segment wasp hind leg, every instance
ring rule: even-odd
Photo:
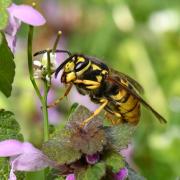
[[[73,84],[70,84],[67,88],[63,96],[60,97],[46,107],[50,108],[54,107],[58,104],[59,104],[62,99],[68,95],[71,89]]]
[[[93,114],[88,118],[83,121],[80,125],[81,128],[83,128],[96,116],[101,112],[108,103],[108,100],[104,99],[100,102],[102,102],[101,106],[93,112]]]
[[[118,113],[111,111],[107,110],[109,111],[105,113],[105,115],[108,121],[109,120],[113,126],[121,123],[122,121],[122,116]]]

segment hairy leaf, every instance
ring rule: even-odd
[[[102,118],[99,116],[97,116],[91,120],[92,121],[83,128],[80,127],[81,123],[86,119],[92,114],[88,109],[83,106],[79,106],[71,116],[69,122],[69,123],[67,126],[68,131],[72,133],[71,134],[70,140],[74,148],[80,151],[85,154],[94,154],[97,152],[98,152],[102,151],[103,147],[107,143],[105,133],[103,129],[102,128]]]
[[[9,176],[10,167],[9,166],[9,162],[7,158],[0,158],[0,174],[1,180],[7,180]]]
[[[0,109],[0,141],[8,139],[15,139],[23,141],[23,136],[20,132],[20,127],[16,120],[15,121],[14,114],[12,112],[3,110],[4,109]]]
[[[76,180],[99,180],[105,175],[106,171],[106,167],[104,163],[102,162],[100,162],[92,166],[90,166],[86,169],[81,170],[81,171],[76,173]]]
[[[107,167],[111,170],[112,170],[113,173],[117,173],[120,169],[125,167],[125,163],[122,156],[118,153],[114,151],[108,151],[104,153],[103,156],[104,156],[103,159],[104,160]]]
[[[5,38],[4,34],[2,34],[2,42],[0,46],[0,91],[7,97],[9,97],[11,95],[12,85],[14,79],[15,71],[15,64],[13,60],[14,58],[12,53],[7,44],[7,42]]]
[[[56,162],[58,163],[56,164],[68,164],[73,162],[77,160],[81,157],[81,153],[77,150],[73,148],[71,142],[69,141],[69,137],[70,136],[61,134],[59,137],[56,137],[44,143],[42,149],[44,153],[45,154],[52,160]]]
[[[114,148],[114,149],[119,151],[120,150],[127,147],[129,143],[136,128],[137,127],[128,123],[124,124],[121,124],[116,126],[110,127],[105,128],[106,135],[108,140],[109,145]]]
[[[14,114],[12,112],[3,110],[4,109],[0,109],[0,141],[2,141],[8,139],[15,139],[23,141],[23,136],[20,132],[20,127],[16,120],[15,121]],[[7,180],[9,175],[10,168],[9,164],[9,160],[6,158],[0,158],[0,176],[2,180]],[[19,180],[23,180],[25,178],[24,173],[19,173],[18,171],[17,176]]]
[[[128,180],[146,180],[146,178],[140,175],[132,169],[130,168],[128,168]]]

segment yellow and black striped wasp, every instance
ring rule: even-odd
[[[56,50],[56,52],[67,53],[69,56],[63,63],[59,65],[55,72],[55,78],[62,69],[63,73],[61,77],[61,82],[65,84],[69,85],[65,92],[64,96],[60,98],[49,106],[54,106],[67,95],[74,84],[80,94],[89,96],[92,102],[100,104],[99,108],[95,110],[89,118],[85,119],[81,127],[83,127],[89,123],[92,119],[104,109],[106,111],[107,117],[111,120],[112,124],[117,124],[123,122],[128,122],[134,124],[138,124],[140,117],[140,105],[143,105],[153,113],[158,120],[162,123],[166,123],[166,120],[145,101],[140,95],[143,91],[142,86],[135,80],[129,76],[123,73],[114,70],[110,68],[100,60],[95,57],[93,57],[81,54],[72,54],[68,51],[62,50]],[[46,52],[46,51],[41,51],[35,54],[36,55]]]

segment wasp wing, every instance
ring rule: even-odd
[[[113,81],[112,82],[117,84],[119,87],[124,89],[130,93],[132,95],[138,99],[141,103],[142,104],[153,113],[158,120],[162,123],[166,123],[167,122],[165,118],[161,116],[158,112],[151,107],[140,95],[135,92],[137,91],[133,91],[135,90],[129,88],[125,85],[116,79],[112,76],[110,76],[107,78],[109,81]]]
[[[111,68],[110,69],[111,75],[114,76],[118,76],[124,80],[127,80],[129,84],[135,88],[139,93],[144,93],[144,89],[143,88],[136,80],[125,74],[121,72],[115,70]]]

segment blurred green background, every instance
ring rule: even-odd
[[[58,0],[46,0],[42,1],[36,1],[38,10],[47,18],[47,25],[36,29],[34,39],[34,52],[52,46],[58,30],[63,32],[60,47],[71,51],[95,56],[101,59],[109,65],[117,70],[130,75],[141,83],[145,90],[144,98],[159,112],[169,121],[166,125],[161,125],[148,110],[143,109],[142,114],[141,121],[133,141],[133,151],[131,155],[133,168],[137,169],[141,174],[151,180],[174,180],[180,177],[180,0],[166,0],[162,1],[158,0],[101,0]],[[22,131],[26,138],[38,146],[42,139],[42,134],[41,117],[39,104],[28,77],[26,49],[27,37],[27,28],[24,24],[18,35],[18,41],[15,58],[16,64],[16,74],[11,98],[7,99],[0,93],[0,106],[14,112],[22,127]],[[62,121],[71,103],[69,101],[63,101],[56,110],[59,115],[58,120]],[[64,89],[55,82],[54,89],[55,97],[63,93]],[[27,4],[31,4],[32,1],[19,0],[13,2]]]

